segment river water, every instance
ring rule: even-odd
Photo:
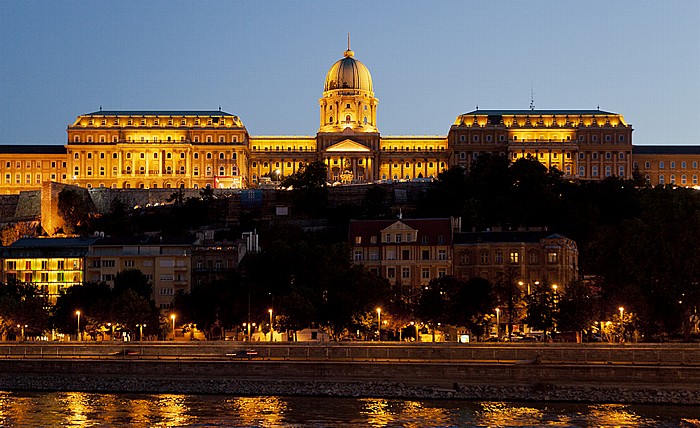
[[[107,426],[156,427],[340,427],[354,426],[371,427],[517,426],[636,427],[700,427],[700,408],[685,406],[649,406],[606,404],[528,403],[482,402],[450,400],[414,400],[359,398],[273,397],[248,397],[217,395],[153,394],[109,394],[73,392],[0,392],[0,427],[103,427]]]

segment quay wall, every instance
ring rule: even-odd
[[[125,345],[75,345],[70,353],[63,347],[54,347],[54,356],[44,347],[16,345],[9,354],[9,346],[0,346],[0,390],[65,390],[127,392],[213,393],[247,395],[305,395],[479,399],[484,400],[513,400],[700,404],[700,364],[690,361],[700,350],[697,346],[651,347],[624,347],[625,352],[636,351],[635,360],[561,361],[546,358],[559,355],[570,359],[571,346],[423,346],[403,346],[361,345],[347,346],[270,344],[256,347],[259,355],[249,360],[227,356],[219,351],[231,351],[231,345],[147,345],[132,343],[127,346],[131,352],[113,356],[109,353],[126,350]],[[612,355],[610,347],[580,346],[578,351],[599,351],[599,357]],[[666,354],[675,355],[675,362],[665,365],[657,361]],[[469,359],[460,357],[483,354],[483,359]],[[30,350],[41,349],[42,353],[31,355]],[[412,358],[405,358],[409,350],[415,352]],[[426,358],[416,358],[418,351],[425,354]]]

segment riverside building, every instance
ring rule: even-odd
[[[693,178],[700,175],[695,153],[664,146],[633,147],[631,127],[620,114],[599,110],[476,110],[458,116],[445,136],[382,136],[378,119],[379,101],[375,94],[370,72],[349,47],[327,72],[319,104],[319,128],[313,136],[250,136],[239,116],[221,111],[97,111],[80,115],[67,127],[67,141],[62,145],[0,146],[0,194],[15,194],[21,191],[40,189],[43,182],[51,181],[89,188],[245,188],[296,173],[302,165],[315,161],[323,162],[328,168],[328,181],[341,184],[433,178],[451,166],[458,165],[468,169],[473,160],[483,153],[499,154],[514,160],[523,157],[533,157],[549,167],[555,167],[571,179],[599,180],[614,176],[630,178],[635,166],[653,184],[697,185]],[[670,149],[678,169],[672,172],[666,167]]]

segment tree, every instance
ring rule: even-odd
[[[521,308],[522,292],[515,280],[516,276],[516,266],[506,266],[499,276],[493,288],[494,298],[494,304],[501,309],[507,328],[508,338],[512,338],[513,325],[520,321],[520,312]]]
[[[526,319],[527,324],[532,328],[543,330],[545,339],[549,337],[548,332],[554,334],[556,324],[559,318],[558,295],[557,290],[550,286],[544,281],[535,288],[525,299],[527,304]]]
[[[451,299],[451,322],[456,325],[463,325],[474,335],[480,340],[487,330],[494,303],[493,294],[493,286],[488,280],[478,277],[472,277],[465,282],[460,280],[459,287],[455,294]]]
[[[416,311],[418,316],[425,321],[431,326],[433,343],[435,340],[435,329],[438,324],[445,323],[450,321],[450,308],[451,298],[460,287],[461,285],[459,280],[452,276],[444,276],[446,277],[435,278],[423,289],[420,295]]]

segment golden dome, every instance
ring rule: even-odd
[[[353,58],[354,54],[353,50],[347,49],[344,54],[344,58],[338,61],[331,67],[326,76],[325,82],[324,91],[348,89],[363,90],[371,93],[373,91],[372,84],[372,78],[366,66],[359,61]]]

